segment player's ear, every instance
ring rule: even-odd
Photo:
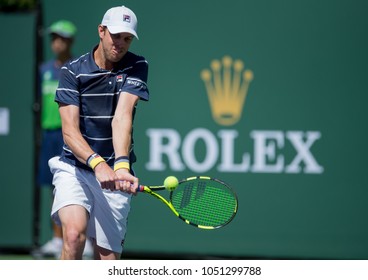
[[[100,24],[99,26],[98,24],[98,30],[99,36],[101,39],[104,35],[107,27]]]

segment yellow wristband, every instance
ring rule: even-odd
[[[119,169],[126,168],[124,169],[130,170],[130,166],[129,162],[117,162],[119,163],[115,163],[114,167],[114,171],[115,171]]]
[[[104,162],[106,161],[100,156],[98,155],[96,156],[89,161],[89,165],[93,170],[99,163]]]

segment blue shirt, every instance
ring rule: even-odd
[[[122,59],[112,71],[101,69],[97,66],[93,58],[93,51],[84,55],[62,67],[60,80],[56,93],[55,101],[59,103],[78,106],[80,110],[80,130],[84,138],[94,151],[104,158],[109,165],[113,166],[115,157],[112,139],[112,130],[111,123],[113,118],[120,94],[126,92],[138,96],[141,100],[148,101],[149,97],[149,92],[147,87],[148,69],[148,63],[144,57],[127,52]],[[64,144],[61,160],[76,166],[91,170],[87,165],[80,162],[73,154],[67,145]],[[131,163],[135,162],[136,158],[133,149],[133,134],[130,156]],[[133,115],[133,120],[136,108],[134,108]]]

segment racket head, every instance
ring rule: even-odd
[[[203,176],[197,176],[184,179],[180,181],[178,187],[170,193],[170,202],[178,213],[180,218],[188,224],[204,229],[215,229],[223,227],[231,222],[234,218],[238,209],[238,199],[236,194],[232,188],[227,184],[219,179]]]

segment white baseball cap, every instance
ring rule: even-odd
[[[128,8],[124,6],[114,7],[109,9],[105,14],[102,20],[101,25],[106,26],[111,34],[122,33],[120,32],[125,32],[129,33],[133,35],[138,39],[137,30],[137,18],[133,11]]]

